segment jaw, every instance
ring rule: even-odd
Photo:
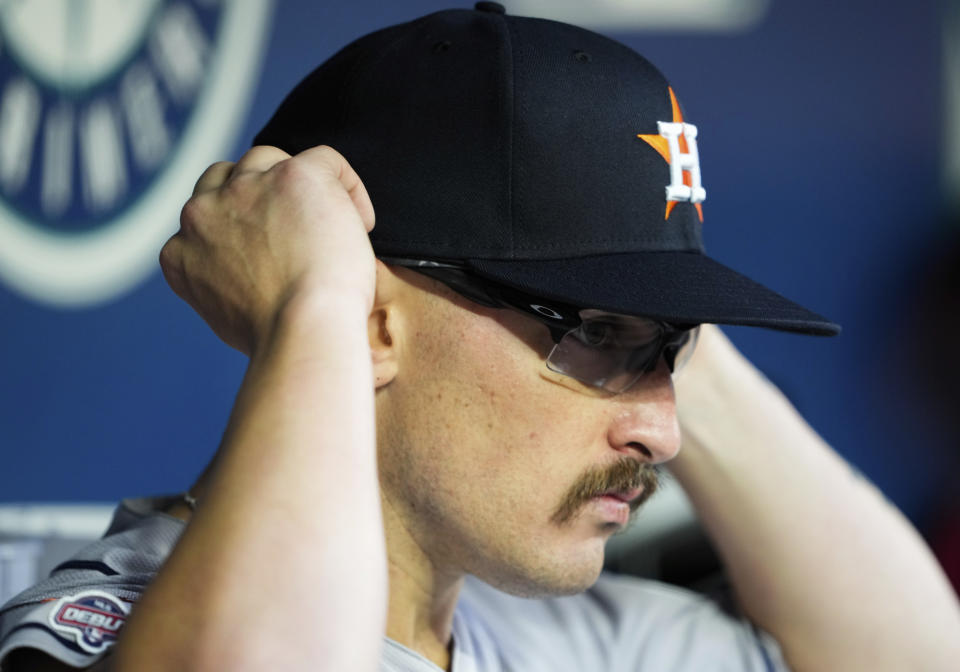
[[[527,530],[514,537],[511,543],[502,543],[489,553],[475,556],[468,572],[503,592],[522,597],[533,598],[570,595],[582,592],[595,583],[603,568],[606,542],[612,534],[613,529],[603,529],[599,524],[579,518],[562,527],[546,521],[534,531]]]

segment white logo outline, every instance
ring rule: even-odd
[[[684,122],[669,122],[657,121],[660,136],[667,139],[670,157],[669,163],[671,182],[665,189],[667,201],[687,201],[693,203],[702,203],[706,197],[706,192],[702,185],[697,142],[697,129],[695,125]],[[685,138],[688,152],[681,152],[679,139],[681,135]],[[684,171],[690,175],[690,185],[685,184],[683,178]]]

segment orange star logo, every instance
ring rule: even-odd
[[[640,134],[636,136],[645,141],[663,157],[670,164],[671,156],[668,139],[658,134]],[[673,123],[684,123],[681,111],[672,87],[668,87],[671,102]],[[673,200],[667,200],[664,220],[668,219],[677,202]],[[681,153],[688,153],[689,149],[685,136],[679,135],[679,145]],[[689,186],[693,185],[689,171],[683,170],[683,183]],[[701,222],[703,222],[702,204],[698,202],[694,204]]]

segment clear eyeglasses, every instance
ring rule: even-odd
[[[380,256],[384,263],[413,269],[441,282],[466,298],[489,307],[503,307],[517,310],[548,326],[555,344],[546,359],[546,366],[552,371],[575,379],[587,385],[614,393],[624,392],[646,374],[655,370],[662,356],[672,374],[678,372],[693,354],[699,331],[699,325],[676,325],[640,316],[634,316],[587,308],[578,308],[548,299],[543,299],[472,274],[468,269],[454,263]]]

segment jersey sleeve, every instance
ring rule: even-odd
[[[38,650],[71,667],[80,668],[90,667],[104,657],[115,643],[133,606],[152,581],[183,531],[183,522],[155,511],[167,500],[158,498],[154,500],[126,500],[118,509],[110,528],[104,537],[81,549],[78,553],[55,568],[49,577],[15,597],[0,609],[0,672],[7,672],[3,666],[11,651],[23,648]]]
[[[85,590],[58,598],[52,598],[36,603],[29,603],[5,609],[0,615],[0,670],[5,670],[4,662],[13,650],[23,648],[36,649],[71,667],[86,668],[98,662],[115,642],[129,612],[129,603],[102,590]]]

